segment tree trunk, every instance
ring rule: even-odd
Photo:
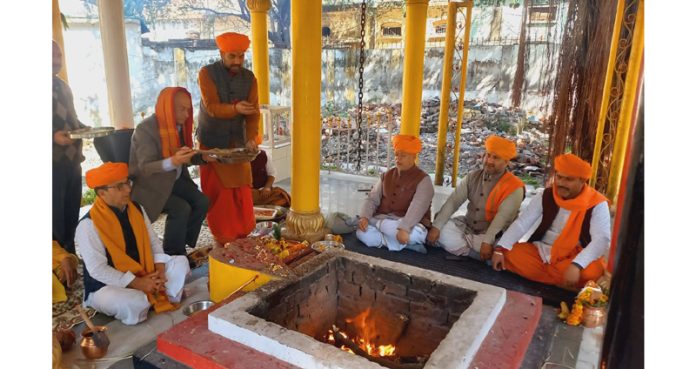
[[[522,91],[525,82],[526,62],[526,47],[527,45],[526,40],[528,21],[528,16],[529,0],[525,0],[524,2],[518,48],[517,63],[512,89],[512,106],[518,109],[521,103]]]

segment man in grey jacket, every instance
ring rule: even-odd
[[[487,260],[491,259],[495,240],[501,236],[506,227],[515,220],[524,197],[524,183],[518,178],[506,169],[510,160],[516,156],[516,143],[498,136],[489,136],[485,143],[486,153],[483,160],[483,168],[469,172],[458,184],[455,191],[451,194],[436,216],[426,240],[432,244],[438,244],[455,256],[450,258],[469,256],[476,259]],[[468,200],[466,215],[451,218],[454,213]]]
[[[206,160],[192,148],[192,109],[191,96],[186,89],[179,87],[168,87],[162,90],[158,98],[155,113],[139,124],[133,134],[130,151],[129,174],[133,181],[132,198],[143,206],[149,218],[156,220],[162,212],[167,213],[163,246],[165,253],[169,255],[186,255],[186,246],[195,247],[209,204],[208,198],[201,192],[190,177],[187,167],[191,164],[200,165]]]

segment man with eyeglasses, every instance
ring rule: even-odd
[[[555,173],[553,185],[536,196],[502,236],[495,249],[492,261],[494,270],[507,270],[534,281],[573,290],[577,290],[590,280],[597,281],[604,273],[603,257],[609,246],[611,238],[611,229],[609,208],[607,198],[586,183],[592,173],[591,165],[575,155],[568,153],[555,157],[554,162]],[[526,242],[517,242],[537,224],[536,229]]]
[[[455,191],[450,195],[437,214],[427,237],[427,243],[440,246],[451,254],[446,258],[456,260],[466,256],[476,259],[486,261],[491,259],[496,239],[500,237],[502,232],[515,220],[524,197],[524,183],[507,169],[510,160],[516,156],[516,147],[515,143],[502,137],[493,135],[488,137],[485,143],[485,155],[483,159],[483,168],[471,171],[458,183]],[[467,201],[466,214],[462,216],[452,216]]]
[[[191,178],[187,168],[191,164],[198,165],[203,164],[205,159],[193,149],[192,133],[193,129],[192,104],[189,92],[183,87],[167,87],[162,90],[158,97],[154,114],[144,120],[136,128],[131,141],[129,167],[129,175],[133,180],[132,198],[144,207],[149,218],[156,220],[162,212],[167,214],[163,240],[164,251],[169,255],[186,255],[186,245],[195,248],[208,208],[208,199],[198,188]]]
[[[433,185],[429,176],[416,165],[417,154],[421,151],[422,145],[419,138],[411,135],[398,135],[393,137],[393,146],[395,154],[395,167],[384,173],[373,187],[363,205],[356,233],[357,238],[369,247],[380,247],[385,246],[391,251],[399,251],[405,248],[422,253],[428,253],[424,245],[427,229],[431,224],[431,216],[430,209],[434,191]]]
[[[150,307],[154,307],[156,313],[174,310],[181,299],[186,276],[190,273],[189,264],[185,256],[170,256],[164,253],[159,239],[152,229],[149,218],[140,205],[130,200],[132,182],[128,180],[128,165],[108,162],[86,173],[86,184],[95,190],[97,197],[89,212],[80,220],[76,233],[76,242],[84,263],[84,305],[117,319],[127,325],[133,325],[146,320]]]

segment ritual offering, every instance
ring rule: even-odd
[[[270,209],[266,208],[254,207],[254,214],[257,221],[264,220],[271,220],[275,218],[278,212],[276,209]]]
[[[87,127],[74,130],[68,132],[70,139],[89,139],[106,136],[111,134],[115,131],[114,127]]]
[[[606,318],[606,307],[608,303],[608,295],[604,293],[602,288],[592,281],[588,281],[584,288],[579,292],[571,309],[568,308],[564,301],[561,305],[561,313],[558,315],[560,319],[565,320],[566,324],[573,326],[582,324],[588,328],[594,328],[604,323]]]
[[[323,240],[325,241],[318,241],[312,244],[311,247],[314,250],[320,253],[324,252],[330,249],[345,249],[345,245],[342,243],[338,241],[332,241],[334,240],[329,241]]]
[[[282,238],[278,239],[270,236],[261,237],[265,247],[269,249],[273,254],[277,256],[286,264],[288,264],[298,259],[311,253],[312,251],[310,244],[306,241],[301,242],[290,240],[286,240]]]
[[[281,258],[272,252],[265,244],[267,237],[260,238],[258,237],[251,237],[240,239],[225,244],[225,250],[222,255],[228,259],[233,259],[236,266],[282,277],[291,276],[293,273],[283,262]]]
[[[198,150],[198,153],[205,154],[209,155],[217,159],[222,163],[231,164],[249,162],[253,161],[260,152],[259,150],[249,150],[245,148],[234,148],[226,149],[212,148],[214,149],[202,150]]]

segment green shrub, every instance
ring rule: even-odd
[[[96,194],[94,190],[92,189],[88,189],[83,195],[81,201],[81,206],[85,206],[88,205],[93,204],[96,199]]]

